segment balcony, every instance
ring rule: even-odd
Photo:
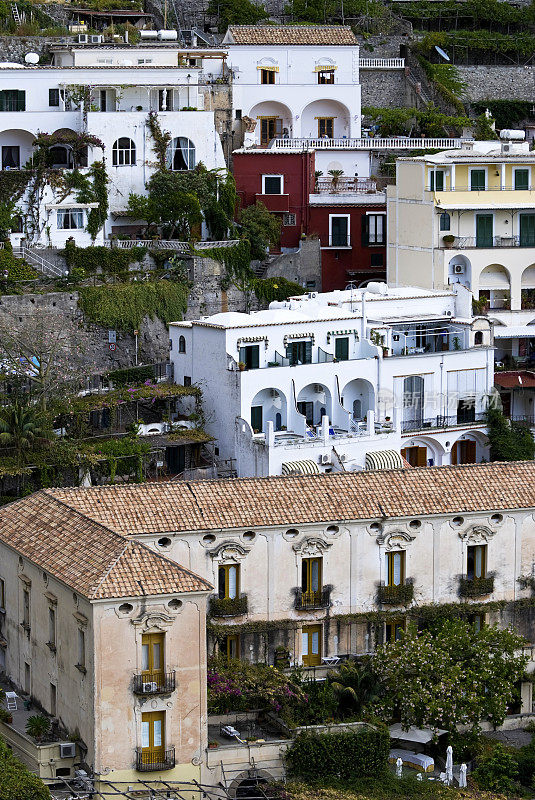
[[[270,212],[289,212],[289,194],[256,194],[256,200],[261,202]]]
[[[402,433],[406,433],[432,429],[441,430],[457,427],[465,427],[472,424],[486,424],[486,412],[467,413],[450,416],[438,416],[431,418],[411,420],[403,420],[401,427]]]
[[[314,194],[322,194],[326,193],[331,194],[373,194],[379,191],[376,180],[342,176],[338,178],[326,177],[319,177],[315,184]]]
[[[175,691],[175,670],[168,672],[156,672],[152,673],[144,672],[135,673],[133,680],[133,693],[143,695],[167,694]]]
[[[305,611],[330,607],[330,588],[325,587],[317,591],[304,591],[301,589],[297,589],[296,592],[294,606],[296,610],[301,610]]]
[[[459,138],[422,138],[418,139],[400,136],[401,137],[379,138],[318,138],[314,139],[308,138],[274,138],[269,146],[279,149],[290,149],[308,147],[316,149],[331,149],[382,150],[386,149],[395,150],[447,149],[458,149],[462,147],[463,140]]]
[[[479,598],[493,593],[494,589],[494,575],[487,575],[486,577],[472,578],[461,576],[459,580],[459,597],[468,599]]]
[[[142,748],[136,748],[136,770],[142,772],[149,772],[173,769],[175,766],[175,747],[171,747],[161,750],[153,750]]]
[[[343,235],[341,234],[331,234],[328,238],[328,248],[344,248],[351,249],[351,238],[350,234]]]
[[[412,602],[414,595],[413,579],[406,579],[401,585],[391,585],[380,584],[378,588],[378,603],[391,606],[407,606]]]
[[[512,236],[494,236],[489,239],[480,239],[472,236],[454,237],[453,242],[446,243],[442,242],[441,247],[448,249],[469,249],[473,248],[484,249],[523,247],[524,248],[535,248],[535,240],[516,235]]]
[[[209,612],[210,616],[217,618],[233,617],[247,614],[248,610],[248,599],[246,594],[242,594],[239,598],[221,598],[214,596],[210,597]]]

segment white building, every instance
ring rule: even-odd
[[[175,171],[191,169],[202,161],[208,169],[225,167],[220,139],[215,127],[213,110],[204,110],[204,94],[198,89],[203,57],[190,58],[176,47],[155,44],[128,48],[102,45],[72,45],[55,48],[53,66],[5,64],[2,69],[2,87],[0,91],[0,145],[2,170],[22,170],[32,157],[36,136],[40,133],[57,134],[50,151],[50,168],[60,170],[78,166],[85,175],[91,164],[104,158],[109,179],[109,219],[98,235],[97,243],[109,235],[126,209],[130,192],[142,193],[157,164],[154,142],[147,123],[149,111],[156,112],[162,129],[172,136],[168,151],[168,166]],[[86,227],[91,204],[78,203],[76,191],[65,194],[64,186],[56,187],[56,181],[47,181],[39,198],[39,208],[29,210],[37,219],[30,237],[33,241],[60,247],[72,235],[81,246],[92,243]],[[85,135],[96,138],[104,147],[91,142],[76,163],[71,139]],[[27,190],[21,203],[22,214],[28,213],[28,198],[31,193]],[[13,234],[14,242],[21,238],[21,234]]]
[[[485,400],[493,385],[493,352],[490,323],[483,319],[472,320],[469,293],[462,285],[451,291],[435,292],[413,288],[394,290],[383,284],[371,284],[368,289],[307,295],[282,303],[272,303],[269,310],[249,314],[223,313],[195,321],[170,324],[170,354],[177,383],[197,383],[202,389],[207,431],[217,438],[220,459],[234,459],[238,476],[265,476],[307,471],[350,471],[390,464],[403,465],[402,455],[412,466],[475,462],[488,456],[484,420]]]

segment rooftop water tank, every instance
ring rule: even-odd
[[[154,40],[158,39],[158,32],[153,30],[141,30],[140,32],[140,36],[142,40]]]
[[[178,39],[178,35],[177,30],[160,30],[157,32],[157,36],[160,41],[175,41]]]
[[[525,140],[525,133],[523,130],[505,129],[500,130],[500,139],[508,140],[521,141]]]

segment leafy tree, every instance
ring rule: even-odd
[[[268,13],[263,5],[258,5],[250,0],[210,0],[207,10],[207,13],[218,18],[218,31],[225,32],[229,25],[233,24],[248,25],[254,25],[261,20],[268,18]]]
[[[242,210],[240,217],[241,233],[243,238],[249,241],[251,246],[251,258],[262,260],[266,259],[266,252],[269,246],[274,246],[278,243],[280,238],[281,222],[279,218],[268,211],[264,204],[259,201],[256,205],[252,205]]]
[[[518,422],[509,422],[498,408],[489,408],[487,414],[488,436],[490,444],[490,461],[506,461],[533,460],[535,456],[535,442],[532,432],[528,426]]]
[[[202,222],[201,207],[198,199],[194,194],[184,191],[177,178],[177,174],[169,171],[159,171],[152,176],[148,185],[148,196],[130,194],[128,205],[129,213],[139,219],[144,219],[148,224],[161,226],[164,238],[169,239],[175,238],[187,241],[192,237],[194,228]]]
[[[477,117],[474,132],[474,137],[476,140],[485,141],[493,140],[498,138],[496,132],[492,127],[492,119],[489,119],[484,112]]]
[[[451,731],[459,725],[466,725],[469,730],[477,730],[482,719],[488,719],[494,725],[500,725],[504,720],[508,706],[516,699],[515,687],[524,672],[528,657],[517,654],[524,640],[511,630],[488,626],[478,632],[469,623],[459,620],[447,620],[433,632],[429,630],[419,634],[411,629],[398,641],[380,646],[371,664],[377,677],[379,698],[374,705],[376,712],[385,719],[390,719],[396,711],[403,726],[425,726],[435,730],[442,728]]]
[[[14,757],[4,741],[0,737],[0,800],[50,800],[50,792],[38,777],[31,773],[23,763]]]
[[[13,404],[0,408],[0,446],[15,449],[19,465],[23,460],[25,452],[29,451],[42,440],[48,438],[50,434],[42,425],[35,407],[16,401]]]
[[[87,342],[84,338],[82,330],[76,322],[38,309],[19,322],[17,317],[6,318],[0,325],[0,375],[11,379],[13,383],[29,383],[34,397],[40,402],[42,410],[45,411],[51,398],[61,396],[68,389],[77,389],[83,379],[95,369],[88,360],[86,350]]]
[[[4,241],[8,239],[11,230],[13,225],[13,219],[16,212],[15,203],[8,199],[4,199],[0,204],[0,241]]]
[[[341,717],[361,715],[366,706],[374,703],[377,699],[377,678],[369,662],[360,663],[348,662],[342,664],[339,670],[331,679],[331,685],[338,703],[338,710]]]

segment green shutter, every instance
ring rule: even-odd
[[[479,170],[473,169],[470,174],[470,187],[472,191],[485,189],[485,170]]]
[[[492,247],[493,243],[493,219],[492,215],[484,215],[478,214],[476,217],[476,247]]]
[[[250,369],[259,369],[259,345],[254,345],[249,348],[250,352]]]
[[[440,170],[436,172],[435,189],[437,191],[443,191],[444,189],[444,172]]]
[[[515,190],[528,190],[529,184],[529,173],[528,169],[516,169],[514,175],[514,186]]]
[[[6,109],[6,96],[5,91],[0,91],[0,111],[5,111]]]
[[[257,431],[261,432],[263,429],[263,421],[262,406],[251,406],[251,426],[253,429],[253,431]]]
[[[312,341],[309,340],[305,342],[305,350],[304,363],[312,363]]]
[[[342,338],[335,338],[335,356],[339,361],[343,361],[348,360],[349,356],[349,339],[346,337]]]
[[[520,246],[527,247],[535,247],[535,214],[520,214]]]
[[[25,91],[18,91],[17,106],[17,110],[20,111],[24,111],[26,110],[25,105]]]

